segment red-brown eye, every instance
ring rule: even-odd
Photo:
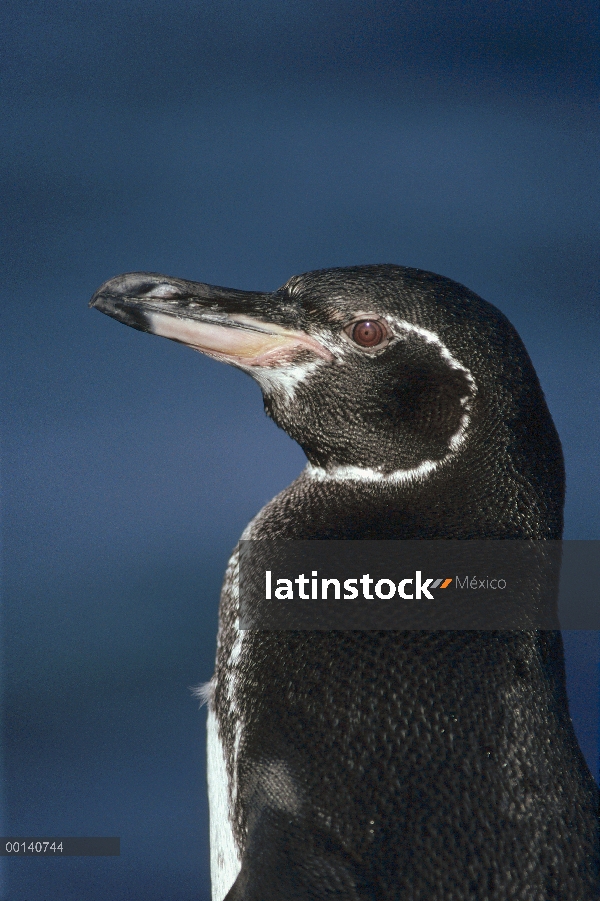
[[[375,347],[382,343],[386,335],[386,331],[379,321],[371,319],[365,319],[354,323],[351,329],[350,336],[355,343],[362,347],[370,348]]]

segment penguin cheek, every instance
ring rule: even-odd
[[[393,367],[393,372],[373,370],[372,360],[362,369],[316,365],[310,372],[294,374],[291,369],[283,379],[284,370],[257,370],[251,373],[262,386],[266,413],[302,447],[311,463],[320,467],[349,466],[368,468],[383,472],[415,468],[426,462],[440,461],[458,448],[465,412],[462,400],[466,389],[461,376],[456,377],[442,368],[439,372],[423,369]]]

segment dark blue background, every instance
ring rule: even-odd
[[[598,50],[595,3],[564,0],[397,2],[390,0],[205,0],[102,0],[98,2],[3,0],[0,36],[3,46],[2,185],[3,480],[4,786],[2,831],[16,834],[121,835],[121,858],[7,861],[1,898],[13,901],[208,899],[209,893],[203,718],[187,688],[211,677],[220,582],[229,552],[249,518],[303,468],[303,453],[263,415],[259,388],[243,375],[168,342],[154,340],[87,310],[86,301],[102,281],[122,271],[143,269],[240,288],[269,290],[308,268],[388,261],[433,270],[462,282],[502,309],[515,324],[530,351],[563,441],[568,469],[567,538],[600,538],[598,371],[599,310],[596,290],[597,176],[593,67]],[[572,632],[566,636],[572,714],[590,767],[597,773],[598,635]]]

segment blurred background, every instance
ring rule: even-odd
[[[320,267],[390,262],[432,270],[462,282],[509,315],[531,354],[565,447],[568,478],[566,538],[600,539],[599,307],[597,289],[598,170],[594,72],[598,50],[595,3],[573,0],[447,0],[443,2],[380,0],[98,0],[4,0],[1,13],[2,79],[2,458],[4,768],[1,829],[4,835],[119,835],[121,858],[4,861],[1,901],[208,900],[209,886],[203,714],[188,690],[213,673],[219,587],[227,559],[247,521],[305,465],[302,451],[264,416],[259,388],[244,375],[167,341],[153,339],[87,309],[87,300],[104,279],[129,270],[146,270],[245,289],[273,290],[294,274]],[[571,712],[589,767],[598,776],[598,633],[565,633]]]

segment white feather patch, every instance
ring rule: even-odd
[[[210,681],[191,688],[192,695],[200,701],[200,707],[211,702],[214,694],[214,685],[212,681]]]
[[[407,484],[424,478],[430,473],[439,467],[445,458],[439,461],[428,460],[411,469],[393,471],[386,475],[372,468],[353,466],[336,466],[326,469],[308,463],[305,470],[307,476],[318,481],[355,481],[360,482],[397,484]]]
[[[305,472],[308,477],[320,481],[352,481],[372,483],[408,484],[422,480],[449,460],[459,449],[466,439],[466,435],[470,421],[471,402],[477,391],[476,383],[470,371],[456,359],[436,333],[406,321],[387,316],[386,318],[396,333],[400,332],[416,334],[428,344],[434,345],[450,368],[460,371],[464,374],[470,387],[470,392],[459,400],[464,411],[461,417],[459,427],[448,441],[448,454],[438,460],[424,460],[418,466],[408,469],[396,470],[387,474],[368,467],[348,466],[335,466],[325,469],[308,463]]]
[[[241,870],[240,855],[236,846],[232,826],[232,813],[230,805],[230,797],[224,751],[219,737],[217,720],[213,711],[209,709],[207,727],[208,790],[210,818],[210,854],[212,901],[223,901]]]
[[[271,367],[260,367],[256,366],[246,371],[258,382],[264,393],[268,395],[278,391],[285,395],[288,401],[293,400],[298,385],[314,372],[320,364],[314,361],[310,361],[302,364],[291,364],[287,366]]]

